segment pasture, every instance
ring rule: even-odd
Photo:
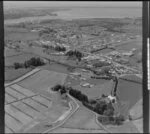
[[[66,74],[55,72],[46,70],[42,70],[38,72],[19,82],[18,84],[22,86],[30,89],[37,92],[45,95],[49,97],[48,90],[49,88],[57,84],[64,84],[65,81],[67,76]]]
[[[26,68],[15,69],[11,67],[5,67],[5,82],[9,82],[14,80],[29,72],[33,69],[29,68],[25,69]]]
[[[31,32],[28,30],[20,28],[14,28],[6,27],[5,30],[5,35],[4,33],[5,39],[6,40],[10,40],[14,41],[18,40],[25,41],[29,41],[38,39],[39,37],[37,32]]]
[[[91,88],[80,87],[82,86],[78,85],[73,87],[78,90],[79,90],[90,98],[97,98],[101,97],[102,93],[103,94],[109,95],[111,92],[113,88],[113,83],[114,85],[113,81],[109,80],[111,81],[106,82],[103,84],[96,85]]]
[[[138,101],[142,98],[142,84],[132,82],[120,79],[118,83],[117,92],[118,98],[119,96],[120,101],[127,102],[129,103],[129,109],[133,107],[133,104],[134,106],[137,102]],[[134,98],[133,96],[134,94]]]
[[[96,122],[95,114],[91,111],[82,105],[80,105],[80,108],[66,121],[62,127],[66,128],[79,129],[91,130],[95,129],[97,130],[101,129]]]
[[[14,66],[12,65],[16,62],[21,63],[23,63],[28,60],[32,58],[33,57],[39,57],[33,54],[23,53],[24,54],[14,56],[6,57],[5,60],[5,66]]]

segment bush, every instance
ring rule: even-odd
[[[116,125],[120,125],[123,124],[124,120],[125,122],[125,119],[123,115],[119,115],[118,117],[115,117],[115,123]]]
[[[109,119],[109,117],[105,116],[99,116],[98,119],[99,123],[100,121],[101,123],[107,125],[105,124],[110,124],[111,123]]]
[[[83,56],[84,55],[80,52],[76,50],[72,51],[74,50],[71,50],[67,52],[66,55],[67,56],[71,57],[75,56],[80,62],[81,60],[81,59]]]
[[[61,51],[59,52],[63,51],[62,52],[66,51],[66,48],[64,47],[56,46],[55,49],[57,51]]]
[[[23,65],[20,63],[14,63],[14,67],[15,69],[22,68]]]
[[[24,62],[25,69],[26,68],[27,68],[31,66],[35,66],[35,67],[44,65],[45,64],[44,61],[39,58],[36,58],[34,57],[29,60]]]
[[[99,114],[103,114],[106,109],[107,109],[107,105],[105,101],[101,101],[97,103],[94,109],[94,111],[98,113]]]
[[[88,101],[90,102],[88,103],[92,104],[96,104],[97,102],[97,101],[92,99]]]
[[[62,86],[59,84],[55,85],[52,89],[54,91],[59,91],[60,90]]]
[[[94,63],[93,65],[95,68],[105,66],[109,66],[110,64],[106,62],[103,62],[99,61],[98,63]]]
[[[88,97],[85,95],[81,93],[82,92],[74,89],[70,89],[72,90],[69,90],[69,94],[74,97],[78,99],[80,101],[84,102],[88,102]]]

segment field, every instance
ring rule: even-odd
[[[25,80],[19,82],[18,84],[22,86],[30,89],[39,93],[43,94],[47,96],[50,96],[47,94],[49,87],[55,86],[53,85],[58,84],[63,84],[65,82],[67,75],[62,73],[59,73],[51,71],[46,70],[42,70],[34,74],[26,79],[23,79]]]
[[[97,123],[96,125],[96,120],[95,115],[93,112],[88,109],[81,105],[80,104],[80,108],[68,119],[62,127],[66,128],[81,129],[88,130],[101,129],[98,125]]]
[[[136,127],[139,132],[142,133],[143,133],[143,118],[133,121],[132,122]]]
[[[142,47],[142,39],[140,38],[135,39],[130,41],[124,42],[126,43],[121,43],[117,46],[117,50],[120,50],[129,51],[133,48],[136,48],[141,49]]]
[[[81,90],[81,92],[82,92],[88,96],[90,98],[95,98],[99,97],[97,98],[101,97],[102,93],[103,94],[109,95],[111,92],[113,88],[113,84],[115,84],[111,81],[107,81],[109,82],[105,82],[104,84],[100,84],[92,87],[93,88],[85,88],[78,85],[79,86],[74,86],[75,89]]]
[[[23,53],[20,52],[15,50],[16,49],[11,49],[7,47],[5,47],[4,50],[4,57],[7,58],[5,57],[10,57],[15,55],[19,55]]]
[[[18,55],[20,56],[16,56],[6,57],[5,60],[5,66],[14,66],[12,65],[16,62],[21,63],[23,63],[27,60],[28,60],[33,57],[39,57],[32,54],[22,53],[24,54]]]
[[[23,75],[32,70],[31,68],[26,68],[28,69],[23,68],[17,69],[17,70],[13,68],[9,67],[11,68],[8,67],[5,67],[5,82],[9,82],[14,80],[18,78]]]
[[[129,102],[129,109],[132,108],[132,107],[138,100],[142,98],[142,84],[140,84],[136,83],[123,80],[120,79],[118,84],[117,91],[118,96],[120,100],[125,102]],[[133,96],[134,94],[134,98]]]
[[[40,68],[51,71],[60,72],[61,73],[68,74],[69,72],[67,68],[67,67],[64,66],[56,63],[53,63],[49,65],[41,66]]]
[[[108,126],[110,127],[107,126],[108,129],[113,133],[138,133],[138,131],[136,127],[135,128],[135,124],[134,126],[132,122],[126,122],[122,125],[118,126]]]
[[[142,118],[143,116],[143,109],[142,108],[143,102],[141,98],[130,110],[131,111],[129,111],[131,116],[133,120],[135,120],[139,118]]]
[[[18,40],[25,41],[29,41],[38,39],[39,37],[37,32],[31,32],[28,30],[20,28],[5,28],[5,33],[4,37],[5,35],[5,40],[20,41]]]
[[[28,130],[34,124],[47,121],[49,122],[53,122],[59,118],[63,113],[69,109],[68,105],[63,102],[57,94],[53,95],[51,95],[47,90],[46,92],[42,91],[42,94],[36,90],[32,90],[32,89],[21,86],[17,83],[18,84],[13,84],[9,86],[5,87],[6,88],[5,95],[5,126],[6,132],[14,133],[15,132],[22,132]],[[44,86],[48,86],[44,84],[54,83],[53,77],[57,78],[58,83],[60,79],[63,82],[64,75],[53,72],[47,71],[48,70],[43,70],[35,74],[31,74],[34,76],[29,76],[24,80],[20,83],[26,82],[26,85],[31,79],[35,81],[33,83],[36,85],[31,85],[36,87],[37,81],[41,86],[40,90],[44,90],[43,89]],[[43,83],[41,82],[41,78],[42,80],[44,76],[48,78],[47,83]],[[37,78],[38,74],[41,77]],[[52,76],[50,80],[49,75]],[[43,130],[39,127],[37,129]],[[38,79],[34,80],[35,76],[36,78]],[[43,87],[42,88],[42,83],[43,85]],[[56,79],[55,80],[57,83]],[[47,96],[44,95],[46,94]]]

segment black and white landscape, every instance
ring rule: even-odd
[[[5,132],[8,133],[96,133],[143,133],[142,88],[142,2],[55,2],[25,1],[23,2],[4,2],[5,58]]]

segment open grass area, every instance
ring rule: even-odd
[[[83,106],[81,105],[79,109],[68,119],[62,127],[68,128],[85,129],[90,129],[88,130],[93,129],[101,129],[96,123],[95,118],[95,114],[91,111]]]
[[[7,47],[5,47],[4,50],[4,56],[5,58],[8,57],[16,55],[20,55],[22,53],[14,49],[11,49]]]
[[[28,72],[29,72],[33,69],[29,68],[25,69],[25,68],[16,69],[12,68],[5,67],[5,82],[9,82],[14,80],[20,77]]]
[[[131,111],[129,111],[131,116],[133,120],[136,119],[140,118],[141,117],[142,119],[143,115],[143,102],[141,98],[130,110]]]
[[[118,44],[117,50],[122,50],[129,51],[133,48],[142,48],[142,39],[140,38],[138,38],[136,39],[122,43],[121,42],[119,46]]]
[[[118,126],[108,126],[110,127],[107,126],[110,132],[111,131],[113,133],[138,133],[138,131],[135,125],[134,126],[132,122],[126,122],[122,125]]]
[[[51,87],[59,83],[59,84],[63,84],[65,82],[67,75],[62,73],[59,73],[51,71],[46,70],[42,70],[38,72],[25,79],[24,80],[19,82],[19,86],[20,85],[27,88],[35,91],[39,93],[41,93],[49,97],[48,92],[49,87]]]
[[[59,64],[53,63],[52,64],[39,67],[46,70],[58,72],[68,74],[69,72],[67,68],[67,67],[64,66]]]
[[[101,97],[102,93],[103,94],[109,95],[110,94],[112,89],[113,89],[113,83],[110,79],[110,81],[106,82],[105,83],[94,86],[91,88],[86,88],[79,86],[81,85],[74,86],[75,89],[79,90],[85,94],[90,98],[94,98]]]
[[[27,30],[18,28],[5,28],[5,40],[10,40],[14,41],[18,40],[25,41],[29,41],[38,39],[39,37],[37,32],[31,32]]]
[[[120,78],[117,89],[117,94],[120,100],[125,102],[129,102],[129,109],[133,107],[133,105],[137,103],[137,101],[139,101],[142,97],[142,84],[130,82],[125,80],[121,80]],[[134,98],[133,96],[134,94]]]
[[[6,57],[5,60],[5,66],[14,66],[12,65],[16,62],[21,63],[23,63],[28,60],[32,58],[33,57],[39,57],[33,54],[22,53],[24,54],[14,56]]]
[[[143,133],[143,118],[133,121],[132,122],[136,127],[138,131],[138,132]]]

